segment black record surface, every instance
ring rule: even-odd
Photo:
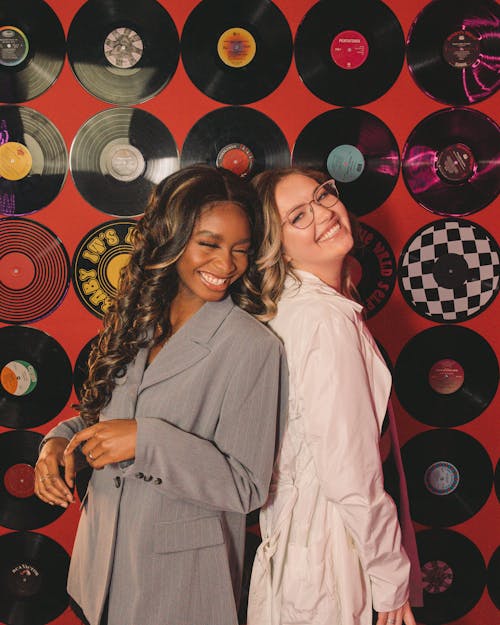
[[[298,71],[305,84],[313,94],[325,101],[340,106],[356,106],[365,104],[377,99],[388,91],[397,79],[403,66],[405,47],[404,33],[396,16],[386,4],[379,0],[353,0],[343,3],[321,0],[310,9],[299,26],[295,40],[295,59]]]
[[[419,531],[416,536],[423,580],[424,608],[413,608],[416,620],[427,625],[440,625],[454,621],[469,612],[478,602],[484,590],[486,581],[486,569],[483,557],[477,546],[464,535],[451,530],[441,529]]]
[[[0,524],[6,527],[17,530],[25,530],[39,528],[53,522],[64,513],[65,509],[60,506],[46,504],[34,495],[34,467],[38,458],[39,448],[43,436],[36,432],[23,430],[16,430],[0,434]]]
[[[493,469],[491,460],[486,450],[475,438],[459,430],[447,429],[436,429],[421,433],[409,440],[402,448],[402,458],[405,469],[412,518],[419,523],[431,526],[449,526],[458,524],[470,518],[480,510],[488,498],[493,485]]]
[[[83,347],[79,353],[76,360],[73,373],[73,383],[78,399],[81,400],[84,382],[87,380],[88,374],[88,361],[93,344],[95,343],[98,337],[96,336],[88,341]]]
[[[498,387],[499,377],[499,366],[494,350],[481,335],[465,326],[446,326],[428,328],[410,339],[403,348],[396,362],[394,377],[395,390],[402,405],[410,414],[421,422],[432,426],[447,427],[461,425],[473,420],[483,412],[494,398]]]
[[[0,621],[12,625],[43,625],[52,621],[65,611],[70,600],[66,591],[66,583],[69,566],[70,557],[62,546],[47,536],[33,532],[11,532],[0,537]]]
[[[407,60],[410,72],[418,86],[430,97],[449,105],[470,105],[490,97],[498,91],[500,64],[500,38],[498,32],[498,27],[500,20],[500,6],[493,0],[435,0],[426,5],[417,17],[409,31],[407,42]]]
[[[498,547],[492,555],[488,565],[487,574],[487,584],[488,592],[495,606],[500,610],[500,547]]]
[[[24,326],[4,326],[0,331],[0,425],[11,428],[32,428],[47,422],[59,414],[68,401],[72,386],[72,368],[68,357],[62,346],[52,337],[40,330]]]
[[[70,168],[76,187],[86,201],[98,209],[108,214],[120,216],[134,216],[143,213],[152,192],[159,182],[178,169],[178,151],[174,140],[168,128],[157,118],[144,110],[126,107],[118,107],[99,112],[82,125],[75,136],[70,153]]]
[[[157,94],[167,85],[177,68],[179,57],[179,38],[175,24],[166,9],[157,0],[143,0],[139,3],[135,0],[88,0],[75,15],[68,31],[68,57],[73,71],[83,87],[96,97],[107,102],[122,105],[144,102]]]
[[[291,160],[294,166],[307,167],[324,171],[336,180],[341,199],[348,209],[359,216],[370,212],[382,204],[390,195],[396,184],[400,167],[400,156],[396,139],[386,124],[376,116],[363,110],[356,109],[341,108],[324,112],[309,122],[300,133],[295,143]]]
[[[256,0],[250,3],[236,2],[232,0],[201,0],[189,15],[183,29],[181,40],[181,53],[184,66],[189,77],[196,87],[212,99],[228,104],[247,104],[261,99],[273,92],[281,83],[289,69],[292,57],[292,35],[286,18],[277,6],[269,0]]]
[[[66,42],[63,28],[57,16],[49,4],[41,0],[17,0],[13,2],[4,1],[0,5],[0,101],[11,103],[28,101],[44,93],[57,79],[64,63]]]
[[[202,117],[188,132],[181,153],[181,167],[197,163],[203,163],[228,169],[241,176],[253,176],[266,169],[286,167],[290,165],[290,154],[286,138],[276,123],[264,114],[254,109],[234,106],[215,110]]]
[[[3,105],[0,109],[0,214],[15,215],[32,213],[46,206],[57,197],[66,179],[68,163],[68,156],[64,140],[60,132],[50,120],[36,110],[26,107]]]
[[[495,121],[480,111],[467,108],[449,108],[437,111],[421,120],[410,134],[403,149],[402,166],[402,175],[408,189],[415,200],[425,208],[437,214],[461,216],[477,212],[492,202],[497,196],[500,190],[500,128]]]

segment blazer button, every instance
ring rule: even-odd
[[[139,472],[135,474],[135,477],[139,479],[140,479],[144,478],[144,474],[141,472]]]
[[[146,476],[143,477],[144,481],[149,482],[152,480],[152,476],[150,475]]]
[[[114,480],[115,487],[118,488],[121,486],[121,478],[119,476],[115,476],[113,482]]]
[[[156,478],[153,483],[156,485],[160,485],[162,483],[162,479],[160,478]]]

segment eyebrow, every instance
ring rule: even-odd
[[[210,231],[206,230],[201,230],[196,232],[195,231],[195,236],[208,236],[217,241],[223,241],[224,237],[218,233],[214,233]],[[251,239],[250,238],[246,238],[240,240],[235,243],[236,245],[240,244],[251,243]]]

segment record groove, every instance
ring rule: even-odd
[[[0,220],[0,321],[7,323],[24,323],[38,320],[50,314],[63,300],[69,285],[69,259],[63,244],[55,234],[43,225],[25,218],[11,217]]]
[[[70,558],[65,549],[58,543],[47,536],[33,532],[11,532],[0,537],[0,621],[13,625],[44,625],[52,621],[65,611],[69,602],[66,587]]]
[[[470,105],[492,96],[498,90],[500,66],[500,35],[498,29],[500,21],[500,6],[493,0],[435,0],[426,5],[416,18],[409,31],[407,42],[407,60],[410,73],[418,87],[431,98],[450,105]]]
[[[181,37],[181,53],[184,66],[189,77],[195,86],[212,99],[228,104],[248,104],[264,98],[276,89],[284,78],[290,66],[292,55],[292,35],[286,18],[277,6],[269,0],[256,0],[251,3],[238,3],[231,0],[201,0],[187,18]]]
[[[52,506],[43,502],[34,493],[34,481],[35,477],[34,468],[38,458],[39,448],[43,436],[35,432],[23,430],[15,430],[0,434],[0,524],[8,528],[18,530],[25,530],[39,528],[53,522],[63,514],[65,510],[62,506]]]
[[[395,14],[385,3],[379,0],[352,0],[347,3],[317,2],[307,13],[298,28],[295,40],[295,60],[299,74],[307,88],[320,99],[338,106],[356,106],[366,104],[384,95],[392,86],[400,74],[404,62],[405,44],[403,30]]]
[[[203,163],[228,169],[243,177],[252,177],[266,169],[286,167],[290,165],[290,154],[287,141],[282,131],[273,120],[255,109],[234,106],[221,108],[207,114],[195,123],[188,133],[184,142],[181,155],[181,167],[199,163]]]
[[[16,0],[16,2],[3,2],[0,6],[0,101],[11,103],[22,102],[33,99],[45,92],[55,82],[61,71],[64,63],[66,43],[64,31],[56,14],[46,2],[39,0]]]
[[[36,110],[26,107],[3,105],[0,109],[0,214],[13,215],[32,213],[50,204],[59,193],[66,179],[68,163],[67,151],[63,137],[51,121]]]
[[[437,214],[459,216],[471,214],[480,210],[492,202],[497,196],[500,190],[500,128],[493,120],[480,111],[464,108],[442,109],[431,114],[418,123],[409,136],[403,149],[402,168],[403,179],[413,198],[425,208]]]
[[[479,314],[494,301],[499,289],[500,269],[500,250],[498,244],[489,233],[476,223],[460,219],[443,219],[424,226],[415,233],[405,245],[400,258],[398,273],[399,286],[406,301],[415,312],[424,317],[440,323],[462,322]]]
[[[96,97],[106,102],[121,105],[141,103],[155,96],[167,85],[177,68],[179,57],[179,37],[175,24],[166,9],[156,0],[141,0],[140,6],[135,0],[88,0],[80,9],[72,20],[68,33],[68,56],[73,72],[84,88]]]
[[[431,526],[449,526],[461,523],[471,518],[482,508],[491,493],[493,482],[493,468],[491,460],[486,450],[475,438],[459,430],[447,429],[435,429],[418,434],[407,442],[402,448],[401,453],[406,475],[412,518],[419,523]]]
[[[296,140],[291,160],[294,166],[311,168],[325,172],[336,180],[341,199],[349,210],[359,216],[369,213],[386,201],[396,185],[400,167],[400,157],[397,142],[388,126],[374,115],[363,110],[357,109],[340,108],[328,111],[311,120],[302,130]]]
[[[122,216],[135,216],[143,213],[153,191],[159,182],[178,169],[178,151],[174,140],[168,128],[157,118],[144,110],[125,107],[118,107],[99,112],[82,125],[75,136],[70,152],[70,168],[76,187],[85,200],[99,210],[108,214]]]
[[[499,380],[499,367],[495,353],[488,343],[481,335],[466,327],[446,325],[427,329],[421,332],[408,341],[400,353],[396,362],[394,377],[395,390],[401,403],[406,411],[421,422],[431,426],[446,427],[461,425],[478,417],[492,401],[497,391]]]

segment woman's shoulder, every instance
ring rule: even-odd
[[[247,342],[257,341],[272,344],[277,344],[281,345],[281,342],[275,334],[264,323],[259,321],[246,311],[235,305],[226,321],[226,328],[227,333],[244,337]]]
[[[304,322],[307,327],[316,327],[320,325],[352,325],[359,314],[359,306],[336,292],[328,293],[314,293],[306,292],[284,298],[279,302],[277,316],[271,325],[275,326],[284,324],[296,328],[301,327]]]

